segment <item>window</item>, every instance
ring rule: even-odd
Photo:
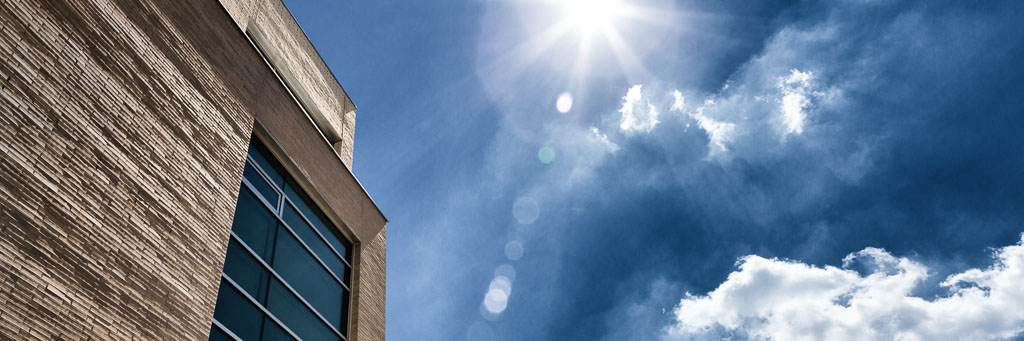
[[[254,137],[248,151],[215,310],[209,340],[346,340],[351,290],[350,244],[262,144]]]

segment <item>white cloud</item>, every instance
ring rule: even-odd
[[[788,93],[783,98],[781,108],[783,114],[784,130],[784,134],[792,134],[790,133],[802,134],[804,123],[806,119],[806,115],[803,111],[810,103],[809,99],[804,95],[800,93]]]
[[[640,132],[649,133],[659,122],[658,117],[659,113],[655,105],[651,104],[649,100],[643,100],[642,85],[637,84],[631,87],[623,98],[622,108],[618,111],[621,113],[620,130],[628,135]]]
[[[673,103],[671,107],[670,106],[670,111],[674,111],[683,112],[685,104],[685,99],[682,94],[679,90],[673,90]]]
[[[613,153],[620,149],[618,145],[610,141],[607,134],[601,133],[597,127],[592,126],[590,129],[592,133],[594,138],[598,139],[606,149],[608,151]]]
[[[802,72],[796,69],[792,69],[789,77],[779,77],[778,87],[783,96],[780,107],[783,136],[790,134],[802,134],[807,116],[805,110],[810,104],[809,93],[810,81],[814,75],[809,72]]]
[[[719,153],[729,151],[727,144],[733,140],[737,126],[733,123],[716,120],[704,114],[704,111],[715,106],[715,101],[708,99],[696,111],[689,114],[693,119],[697,121],[699,127],[707,133],[709,141],[708,144],[709,156],[714,156]]]
[[[713,99],[706,99],[703,104],[694,111],[687,114],[696,121],[699,127],[706,132],[709,140],[708,144],[709,156],[714,156],[718,154],[729,150],[727,144],[731,142],[735,136],[736,126],[734,123],[716,120],[705,114],[705,110],[713,108],[717,105]],[[670,111],[685,113],[685,98],[679,90],[673,90],[672,94],[673,100]],[[689,122],[684,127],[684,132],[689,129]]]
[[[764,258],[754,255],[742,257],[736,270],[717,288],[704,296],[687,295],[675,310],[676,324],[670,331],[671,336],[686,338],[717,337],[715,333],[744,336],[755,339],[798,340],[985,340],[1010,338],[1024,331],[1024,270],[1024,235],[1020,243],[995,250],[995,263],[987,269],[973,269],[949,276],[940,284],[950,289],[948,295],[930,300],[912,296],[912,292],[928,275],[928,268],[908,258],[896,257],[882,249],[868,248],[845,257],[843,268],[829,266],[818,267],[798,262]],[[854,263],[863,264],[869,271],[865,276],[849,268]]]

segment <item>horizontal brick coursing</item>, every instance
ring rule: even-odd
[[[206,49],[220,39],[239,37],[217,4],[176,3],[174,8],[145,3],[98,1],[41,1],[3,0],[0,5],[0,223],[0,339],[29,340],[142,339],[193,340],[207,337],[245,150],[254,118],[239,101],[253,96],[252,90],[238,86],[240,75],[227,72],[228,56],[213,59]],[[187,28],[214,13],[223,24],[202,27],[208,41],[199,41],[198,28]],[[215,53],[240,55],[229,50]]]

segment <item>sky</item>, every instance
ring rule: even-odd
[[[344,1],[330,0],[284,0],[289,9],[358,107],[353,171],[388,218],[386,331],[388,340],[484,340],[1023,339],[1024,326],[1024,158],[1024,31],[1020,27],[1024,2],[845,0],[818,1],[522,0]]]

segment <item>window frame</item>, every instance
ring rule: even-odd
[[[299,244],[332,279],[341,286],[343,303],[340,329],[328,320],[275,270],[232,229],[229,235],[229,243],[235,242],[266,271],[270,274],[269,280],[276,280],[314,316],[341,340],[347,341],[352,323],[352,308],[354,301],[352,285],[355,269],[350,258],[354,257],[356,243],[351,240],[335,222],[330,219],[320,205],[314,202],[309,192],[299,186],[299,179],[293,175],[262,140],[255,133],[250,140],[250,148],[246,153],[241,184],[237,198],[241,198],[245,191],[250,192],[273,217],[278,225],[295,239]],[[336,236],[346,248],[344,254],[336,249],[298,206],[255,160],[250,153],[259,153],[270,162],[279,165],[285,186],[292,185],[296,193],[306,198],[297,198],[311,209],[320,211],[323,217],[318,217],[328,228],[338,230]],[[297,215],[329,250],[331,254],[342,261],[345,273],[337,274],[284,219],[285,205],[290,205],[292,210]],[[301,340],[287,325],[280,320],[265,306],[227,275],[222,267],[221,274],[222,283],[228,283],[234,291],[240,294],[257,307],[262,313],[296,340]],[[260,180],[265,182],[278,196],[277,203],[271,203],[243,173],[246,166],[253,168]],[[212,327],[218,329],[237,341],[242,340],[214,317]]]

